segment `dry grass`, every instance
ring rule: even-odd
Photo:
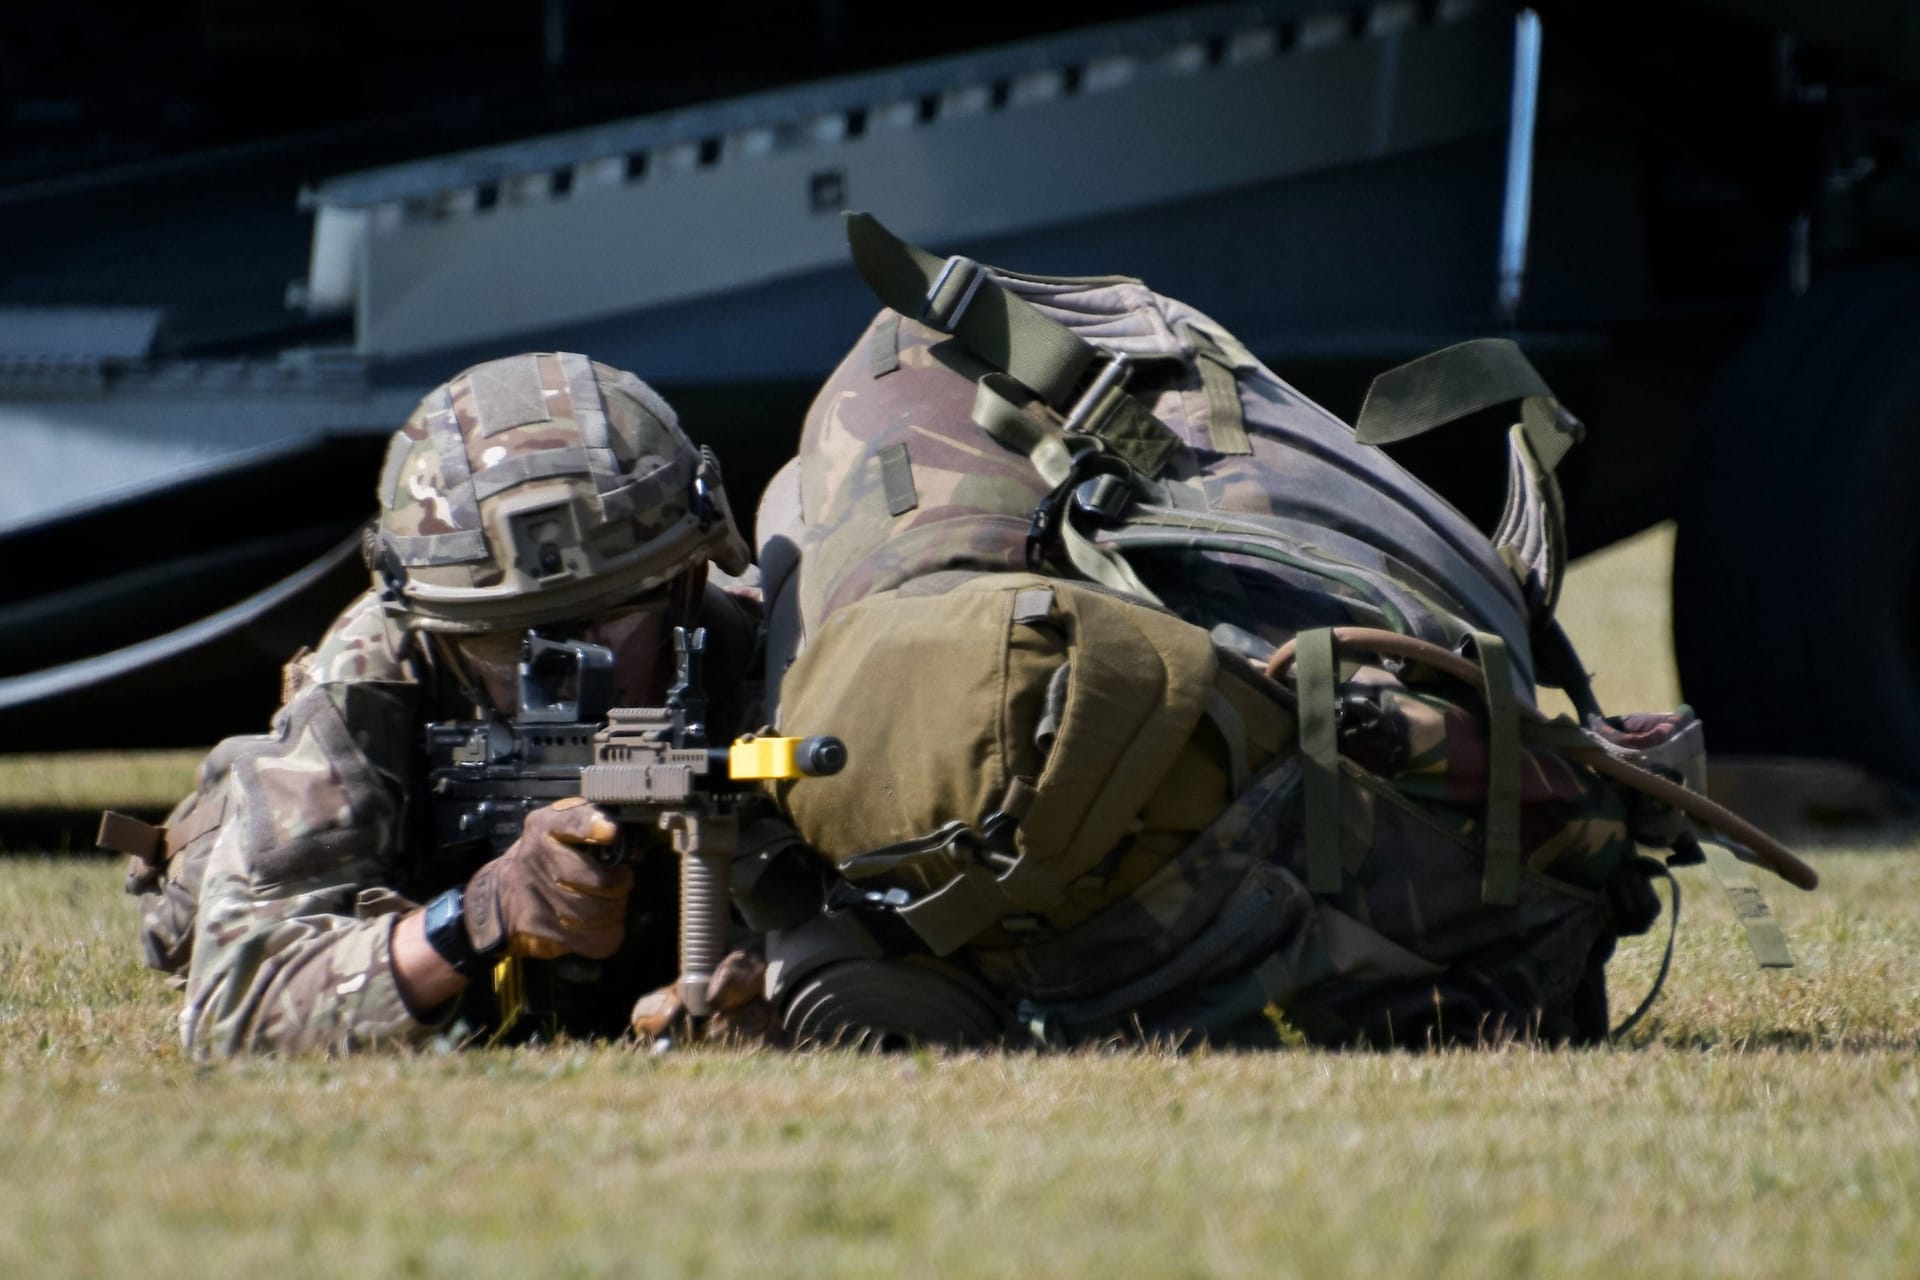
[[[1672,656],[1670,588],[1674,526],[1663,523],[1585,558],[1573,566],[1556,613],[1591,672],[1595,694],[1608,713],[1671,709],[1679,704],[1682,694]],[[1570,705],[1557,694],[1547,694],[1547,710],[1570,711]]]
[[[78,810],[108,807],[166,810],[191,786],[195,768],[205,753],[202,749],[141,752],[80,752],[46,756],[0,756],[0,810]]]
[[[1914,1276],[1920,1258],[1920,864],[1913,839],[1892,833],[1876,847],[1814,853],[1827,884],[1818,895],[1774,895],[1805,963],[1790,973],[1758,973],[1709,877],[1687,869],[1680,947],[1667,993],[1631,1045],[1605,1051],[1373,1056],[1316,1053],[875,1058],[711,1052],[648,1057],[615,1046],[202,1068],[182,1060],[169,1025],[174,999],[133,955],[131,905],[106,864],[38,858],[0,863],[0,1275],[474,1275],[517,1274],[1091,1276]],[[1593,596],[1635,597],[1662,554],[1657,537],[1576,578],[1567,609],[1612,706],[1654,705],[1672,676],[1650,631]],[[1663,938],[1632,940],[1612,968],[1620,1003],[1631,1003],[1652,976]],[[36,786],[129,786],[141,767],[111,763]],[[1594,619],[1643,647],[1595,642]]]

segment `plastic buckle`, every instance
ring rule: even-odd
[[[961,322],[985,279],[985,272],[977,261],[962,255],[953,255],[948,258],[925,296],[917,320],[950,335]]]
[[[1025,561],[1030,570],[1039,571],[1043,568],[1046,555],[1058,538],[1061,524],[1068,516],[1070,504],[1090,481],[1103,477],[1112,477],[1123,483],[1123,491],[1117,495],[1102,494],[1102,501],[1115,503],[1121,512],[1131,495],[1131,469],[1123,459],[1102,451],[1094,439],[1095,447],[1086,449],[1076,455],[1068,475],[1033,511],[1025,545]]]
[[[836,881],[829,891],[825,905],[830,910],[899,911],[912,903],[912,896],[907,890],[897,887],[883,889],[863,889],[844,881]]]
[[[1130,377],[1133,366],[1131,358],[1123,353],[1105,352],[1106,360],[1068,412],[1063,423],[1063,430],[1070,433],[1093,431],[1105,417],[1103,409],[1112,393],[1123,387]]]
[[[1113,474],[1101,474],[1083,482],[1073,491],[1072,508],[1098,528],[1112,528],[1120,523],[1132,498],[1132,488],[1123,477]]]
[[[997,809],[986,816],[981,825],[979,838],[980,846],[976,852],[976,859],[1000,872],[1008,871],[1018,862],[1018,856],[1014,842],[1019,820],[1002,810]]]
[[[719,521],[719,511],[710,486],[705,475],[697,472],[690,487],[689,508],[696,521],[698,531],[705,533]]]

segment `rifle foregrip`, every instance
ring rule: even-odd
[[[711,1013],[708,998],[709,980],[725,957],[729,916],[728,860],[689,850],[681,855],[680,934],[681,974],[678,987],[682,1002],[695,1017]]]

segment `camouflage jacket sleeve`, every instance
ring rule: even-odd
[[[226,815],[205,868],[182,1027],[186,1047],[196,1056],[224,1056],[246,1051],[339,1052],[425,1040],[436,1028],[415,1018],[400,996],[391,967],[391,936],[408,902],[386,889],[402,828],[418,693],[416,674],[401,638],[389,629],[370,597],[363,597],[338,620],[316,653],[296,658],[288,669],[288,699],[276,718],[271,742],[235,763],[227,780]]]

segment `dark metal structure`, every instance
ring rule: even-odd
[[[421,391],[473,359],[536,346],[578,349],[642,372],[723,455],[743,505],[790,446],[808,396],[874,305],[842,260],[837,211],[865,206],[923,244],[1045,274],[1128,272],[1215,314],[1286,377],[1348,414],[1371,374],[1435,346],[1494,331],[1515,335],[1593,430],[1565,473],[1578,550],[1671,516],[1681,520],[1679,635],[1684,683],[1725,748],[1835,752],[1920,781],[1920,562],[1907,524],[1920,419],[1920,324],[1909,261],[1920,254],[1920,16],[1894,0],[1825,7],[1788,0],[1510,6],[1490,0],[1291,0],[1166,11],[1058,8],[1050,17],[969,9],[969,22],[910,36],[846,0],[729,37],[730,64],[702,33],[655,33],[662,74],[624,77],[605,52],[611,9],[550,0],[450,51],[475,61],[522,59],[521,93],[428,94],[383,130],[363,119],[281,121],[282,134],[103,170],[19,157],[0,165],[0,233],[44,251],[0,268],[0,750],[192,740],[258,726],[273,697],[275,666],[358,585],[350,535],[367,512],[380,443]],[[1416,441],[1403,456],[1473,516],[1498,514],[1498,422]],[[979,51],[909,62],[933,39]],[[796,68],[845,73],[792,84]]]

